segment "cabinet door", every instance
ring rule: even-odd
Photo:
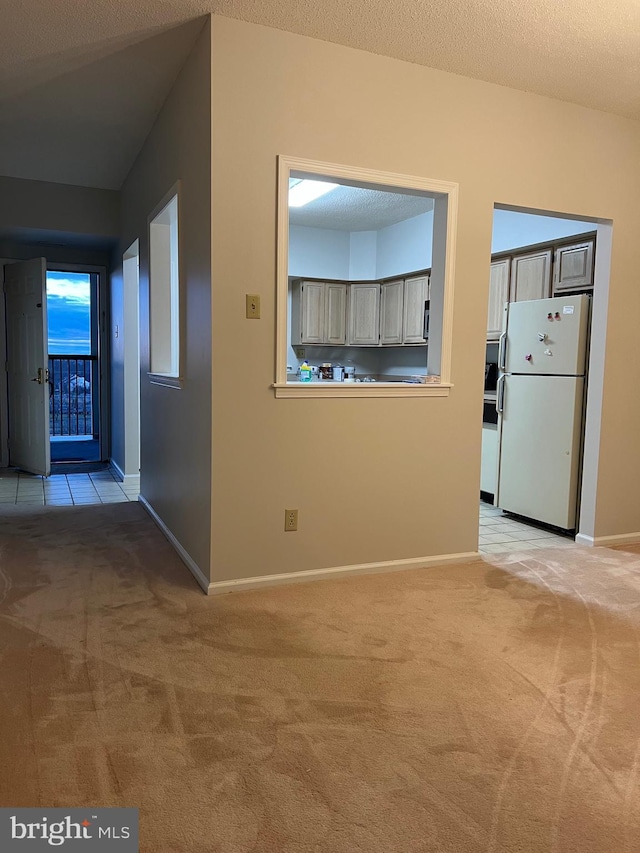
[[[490,271],[489,296],[487,327],[487,341],[499,339],[502,329],[503,309],[504,305],[509,299],[509,290],[510,258],[492,261]]]
[[[301,310],[300,314],[301,328],[301,344],[320,344],[324,342],[325,300],[325,284],[321,282],[303,282],[301,288]]]
[[[403,344],[403,306],[404,280],[382,283],[381,290],[380,317],[380,343],[384,345]]]
[[[556,249],[554,263],[554,293],[579,289],[591,289],[593,285],[593,266],[594,244],[592,240],[576,244],[563,246]]]
[[[339,283],[326,283],[325,288],[325,343],[343,346],[346,342],[346,319],[347,285]]]
[[[380,296],[380,284],[350,284],[349,313],[349,345],[377,346],[379,342],[379,318]]]
[[[552,249],[531,253],[513,256],[511,270],[511,284],[510,301],[536,300],[549,297],[551,293],[551,265]]]
[[[404,288],[403,340],[404,343],[425,343],[427,339],[424,335],[425,303],[430,298],[429,289],[429,276],[421,276],[405,279]]]

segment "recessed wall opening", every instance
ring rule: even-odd
[[[178,197],[177,192],[149,222],[150,280],[150,374],[159,378],[176,379],[180,376],[180,303]]]
[[[278,354],[276,396],[308,396],[407,395],[416,390],[447,394],[450,381],[450,336],[457,185],[280,157],[278,260]]]
[[[483,553],[561,545],[581,528],[581,495],[595,493],[595,482],[583,476],[584,460],[596,433],[586,436],[587,413],[599,407],[601,392],[589,366],[603,354],[610,226],[593,219],[581,219],[538,211],[534,212],[496,206],[494,213],[485,359],[481,475],[481,505],[479,547]]]
[[[117,330],[117,336],[113,351],[122,362],[123,384],[123,413],[124,443],[121,463],[123,468],[118,472],[124,481],[129,477],[137,477],[140,471],[140,331],[139,308],[140,291],[139,272],[139,240],[135,240],[123,255],[123,287],[122,328]]]

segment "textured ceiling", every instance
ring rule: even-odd
[[[397,193],[341,186],[329,193],[299,208],[290,208],[289,219],[292,225],[349,231],[359,231],[378,230],[433,209],[433,200],[424,196],[404,195]]]
[[[211,12],[262,24],[640,119],[640,2],[636,0],[527,0],[315,0],[89,0],[1,0],[0,55],[0,174],[113,188],[119,187],[201,25],[195,18]]]
[[[215,5],[218,14],[243,19],[435,68],[640,119],[640,2],[634,0],[466,0],[283,0],[218,0]]]

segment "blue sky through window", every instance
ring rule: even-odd
[[[90,274],[65,272],[47,272],[46,281],[48,324],[48,349],[50,354],[86,355],[91,354],[91,297]]]

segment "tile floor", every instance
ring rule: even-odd
[[[124,483],[116,479],[111,469],[88,474],[59,474],[45,478],[9,469],[3,469],[0,473],[0,511],[3,504],[80,505],[132,501],[136,501],[139,493],[139,478],[128,480]],[[500,553],[550,547],[569,547],[575,544],[573,540],[509,517],[501,510],[481,501],[480,508],[480,519],[479,552],[485,554]]]
[[[574,540],[568,537],[557,535],[547,530],[508,516],[502,511],[485,502],[481,502],[480,507],[479,552],[485,554],[502,553],[540,548],[559,547],[570,547],[575,546]]]
[[[110,469],[88,474],[57,474],[46,478],[28,474],[11,469],[1,469],[0,474],[0,511],[3,504],[79,505],[132,501],[136,501],[139,493],[139,477],[123,483],[117,480]]]

